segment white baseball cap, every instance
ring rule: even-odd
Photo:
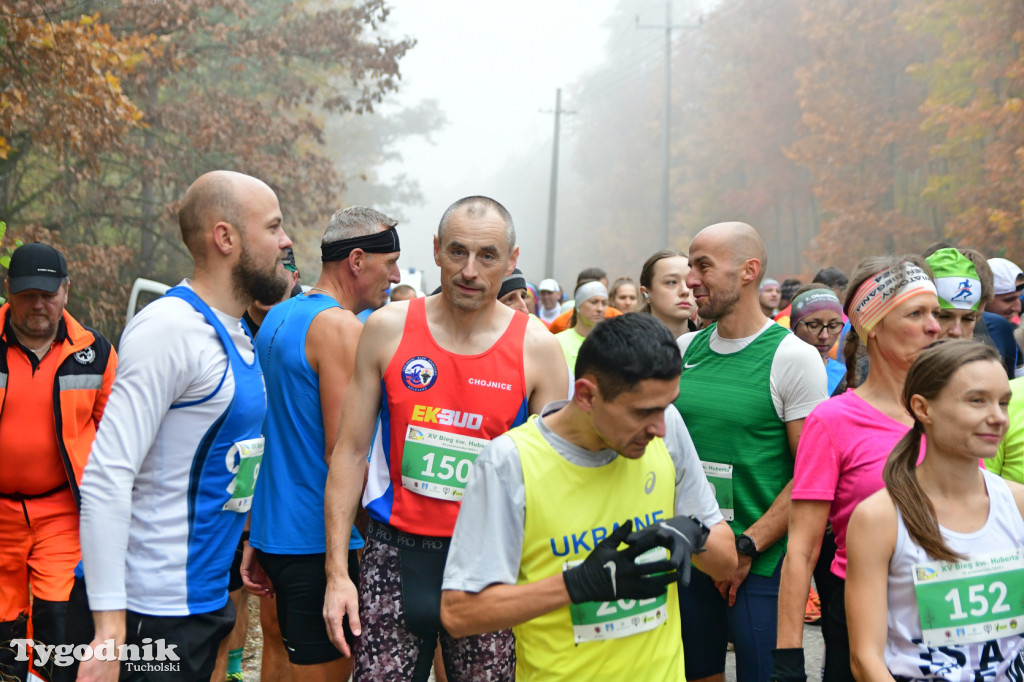
[[[1016,281],[1018,277],[1024,274],[1020,267],[1011,261],[1004,258],[992,258],[987,261],[993,275],[994,294],[998,296],[1014,292],[1019,290]]]
[[[560,292],[561,288],[555,279],[548,278],[541,281],[538,287],[538,291]]]

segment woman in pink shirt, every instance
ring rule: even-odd
[[[829,585],[817,585],[822,598],[822,629],[825,642],[824,681],[852,680],[845,616],[844,593],[847,524],[856,504],[884,486],[881,474],[888,454],[913,424],[900,399],[907,370],[920,353],[937,339],[940,329],[935,317],[940,307],[927,265],[918,256],[868,258],[856,268],[847,291],[845,310],[854,329],[844,344],[850,390],[817,406],[807,418],[803,427],[796,456],[787,552],[783,565],[779,595],[777,646],[772,680],[805,680],[802,644],[803,619],[810,581],[828,522],[834,529],[836,544]],[[855,373],[860,345],[865,344],[871,369],[867,379],[858,387]]]

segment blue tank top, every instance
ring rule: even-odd
[[[325,552],[324,493],[328,470],[324,457],[325,441],[318,375],[309,364],[306,353],[306,337],[313,319],[324,310],[339,306],[331,297],[321,294],[296,296],[271,308],[262,325],[255,345],[260,363],[264,369],[268,394],[272,403],[264,425],[266,444],[261,473],[254,497],[250,530],[250,545],[270,554],[317,554]],[[360,549],[364,542],[354,527],[349,549]]]
[[[208,429],[193,456],[187,496],[189,525],[186,570],[187,603],[190,613],[203,612],[211,602],[227,603],[230,569],[252,500],[252,488],[258,475],[263,444],[261,429],[267,408],[266,393],[260,366],[256,358],[250,363],[245,362],[218,316],[190,288],[179,286],[169,290],[166,295],[183,299],[201,313],[215,330],[225,349],[234,383],[234,394],[228,408]],[[207,401],[223,387],[223,379],[215,392],[196,402],[174,404],[171,409],[178,409]]]

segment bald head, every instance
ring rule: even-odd
[[[724,222],[709,226],[698,232],[691,242],[690,251],[707,251],[715,254],[722,260],[728,259],[734,266],[738,266],[748,260],[753,259],[759,261],[760,269],[756,282],[759,283],[763,277],[767,267],[767,250],[762,238],[752,226],[741,222]]]
[[[197,262],[205,257],[203,234],[219,222],[228,223],[240,230],[244,230],[246,214],[246,198],[253,192],[274,192],[266,183],[254,177],[233,171],[219,170],[206,173],[193,182],[186,192],[178,211],[178,219],[183,241]]]

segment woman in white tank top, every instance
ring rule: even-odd
[[[1010,389],[996,350],[970,341],[941,342],[920,355],[908,372],[902,397],[915,425],[891,452],[882,476],[887,487],[863,501],[854,512],[849,525],[846,600],[853,673],[858,680],[1024,680],[1024,487],[1004,480],[979,467],[979,458],[993,457],[1008,426],[1007,411]],[[922,437],[926,437],[926,456],[920,466],[916,466]]]

